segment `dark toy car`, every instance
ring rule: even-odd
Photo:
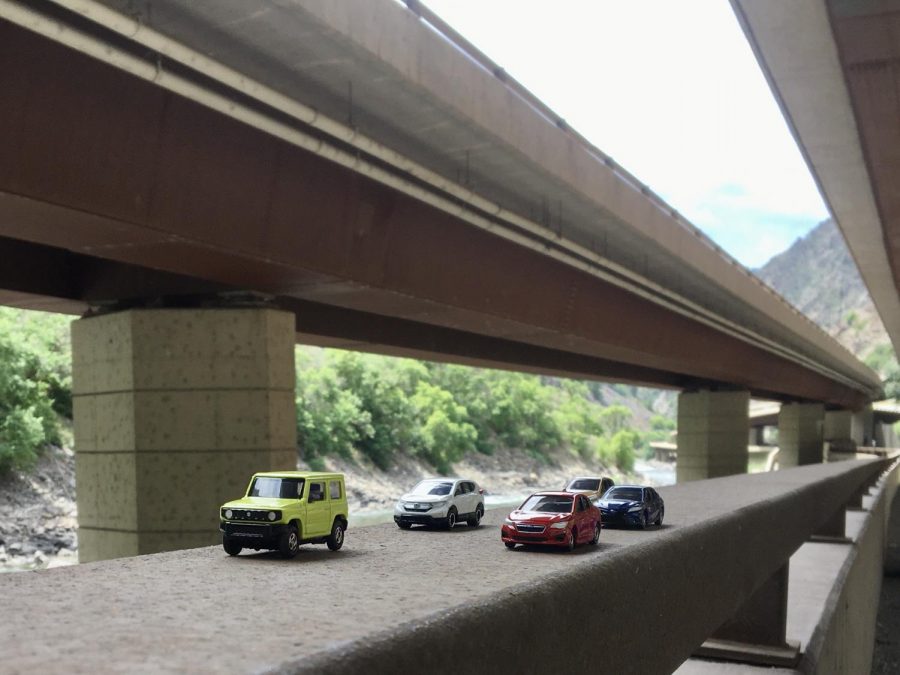
[[[652,524],[659,526],[663,521],[665,508],[663,499],[653,488],[641,486],[627,485],[625,486],[615,486],[594,502],[601,512],[604,525],[624,525],[637,527],[643,529]]]
[[[510,513],[501,526],[501,539],[508,548],[514,548],[516,544],[533,545],[547,545],[567,548],[571,551],[577,544],[584,543],[596,544],[599,540],[601,525],[600,511],[583,495],[564,492],[539,492],[528,497],[519,508]]]

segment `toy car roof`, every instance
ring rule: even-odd
[[[321,478],[325,479],[332,478],[344,478],[344,474],[340,473],[309,471],[269,471],[265,472],[257,472],[253,476],[275,477],[284,478],[295,478],[314,479]]]

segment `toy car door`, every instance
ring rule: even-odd
[[[307,517],[306,530],[302,536],[306,537],[314,537],[329,534],[331,525],[330,502],[327,497],[326,480],[313,480],[308,482],[307,511]]]
[[[334,518],[341,514],[342,508],[343,487],[341,481],[336,479],[328,481],[329,502],[330,510],[329,527],[334,522]]]

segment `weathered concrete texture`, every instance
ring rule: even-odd
[[[858,411],[843,410],[829,411],[825,412],[824,438],[828,441],[851,439],[858,445],[863,445],[870,438],[872,423],[872,412],[871,408]]]
[[[665,526],[646,530],[604,529],[599,547],[583,546],[569,553],[520,549],[508,552],[499,541],[498,525],[506,512],[489,511],[480,529],[402,531],[391,525],[349,530],[345,547],[335,554],[322,547],[304,547],[298,557],[288,562],[269,552],[229,558],[218,546],[34,572],[0,575],[0,596],[8,606],[19,608],[16,621],[0,633],[3,664],[25,672],[161,672],[457,673],[461,672],[535,673],[601,669],[611,673],[670,673],[779,569],[821,520],[820,509],[842,502],[882,464],[872,459],[689,483],[660,489],[667,505]]]
[[[747,469],[749,426],[749,391],[731,391],[721,392],[701,391],[680,394],[678,401],[678,435],[677,482],[682,482],[745,473]]]
[[[891,502],[895,496],[900,468],[896,465],[885,478],[874,500],[864,499],[864,505],[870,511],[855,537],[854,544],[828,597],[823,617],[812,636],[800,666],[802,672],[820,675],[836,675],[848,673],[870,673],[876,627],[876,617],[881,588],[882,569],[885,541],[886,521],[890,513]]]
[[[867,494],[862,499],[862,509],[846,513],[846,539],[844,543],[806,543],[792,556],[788,597],[787,638],[799,641],[804,657],[795,669],[772,669],[756,666],[691,658],[677,670],[677,675],[703,675],[707,673],[741,673],[748,675],[780,673],[868,673],[867,663],[872,654],[872,639],[871,630],[875,609],[870,603],[873,591],[867,585],[878,583],[877,575],[866,579],[880,559],[880,550],[865,540],[882,526],[880,503],[888,503],[895,491],[898,470],[885,478],[871,495]],[[889,653],[877,659],[879,649],[884,646],[876,643],[872,673],[896,673],[895,665],[900,652],[889,633],[884,633]],[[887,613],[896,609],[896,605],[884,607],[886,597],[882,594],[883,610]],[[896,618],[885,616],[886,625],[896,625]],[[858,587],[846,587],[851,582]],[[879,631],[883,619],[879,616]]]
[[[780,467],[786,468],[808,464],[823,462],[824,404],[800,404],[792,403],[781,406],[778,419],[778,438],[779,452],[778,459]]]
[[[716,630],[713,636],[716,639],[760,645],[784,647],[786,639],[786,635],[789,565],[785,564],[762,585],[744,604],[734,616]]]
[[[296,467],[296,439],[294,407],[294,316],[270,309],[182,309],[134,310],[79,320],[72,324],[77,503],[79,515],[79,555],[81,562],[213,544],[216,540],[217,505],[240,494],[253,471]]]

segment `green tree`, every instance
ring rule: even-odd
[[[335,455],[350,459],[353,447],[361,441],[372,437],[374,433],[369,412],[363,409],[361,400],[355,393],[342,387],[334,370],[327,366],[313,368],[308,357],[298,351],[296,399],[298,442],[302,456],[313,468],[322,469],[324,456]]]
[[[60,442],[59,414],[71,417],[71,378],[68,331],[70,319],[42,313],[0,308],[0,473],[13,469],[26,469],[33,465],[42,447],[47,444]]]
[[[575,453],[586,459],[590,456],[591,448],[591,439],[602,434],[603,428],[600,418],[598,407],[582,394],[588,393],[586,387],[584,392],[567,390],[553,413],[554,419],[558,427],[562,441],[567,446]]]
[[[462,458],[466,452],[474,449],[477,433],[475,427],[469,423],[466,408],[455,401],[451,393],[427,382],[419,381],[412,402],[417,421],[415,436],[415,446],[418,452],[441,472],[448,472],[452,463]]]
[[[626,407],[622,405],[612,405],[602,410],[600,414],[600,421],[605,432],[611,436],[622,430],[627,428],[631,418],[631,411]]]
[[[621,429],[612,436],[603,437],[598,440],[596,448],[597,459],[608,466],[615,466],[623,472],[633,472],[635,456],[640,440],[640,436],[636,431]]]
[[[389,468],[397,451],[409,448],[414,435],[414,411],[409,398],[409,391],[427,372],[422,365],[407,361],[387,363],[384,357],[364,356],[356,353],[342,352],[331,360],[343,387],[351,391],[359,398],[362,409],[369,413],[372,430],[372,435],[359,439],[358,448],[380,468],[385,469]]]

